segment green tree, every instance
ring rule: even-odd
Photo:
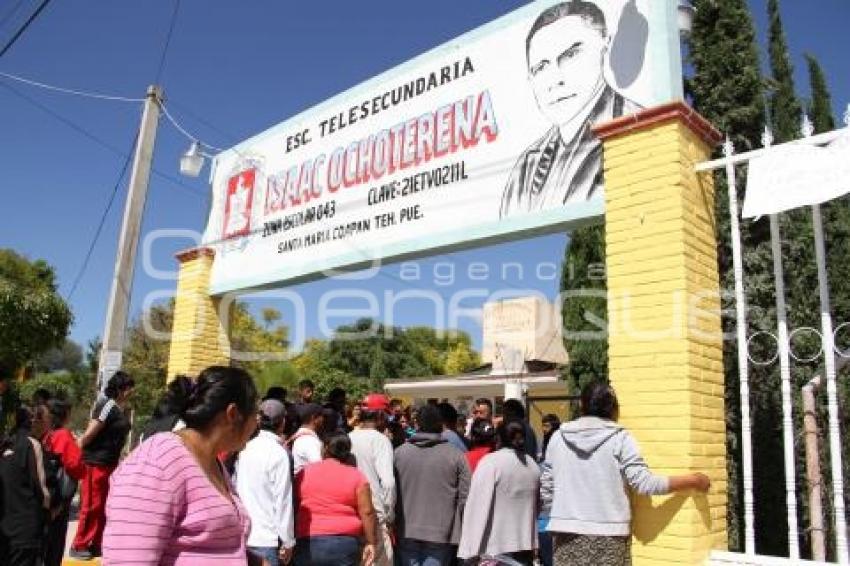
[[[810,108],[810,116],[816,133],[821,133],[833,130],[835,127],[831,98],[823,71],[817,59],[812,54],[805,54],[808,68],[812,98]]]
[[[133,320],[127,331],[127,341],[124,352],[123,369],[132,375],[136,383],[133,398],[133,407],[140,415],[148,416],[165,388],[170,348],[169,336],[172,329],[174,314],[174,301],[168,301],[151,307],[148,311]],[[278,384],[278,378],[284,383],[293,372],[283,358],[286,354],[287,328],[283,326],[267,329],[254,318],[246,304],[236,302],[231,313],[231,348],[243,359],[232,362],[247,370],[255,379],[262,393],[269,386]],[[89,348],[97,348],[97,343],[93,341]]]
[[[245,369],[253,375],[261,372],[267,363],[283,361],[287,357],[288,347],[288,330],[286,326],[281,325],[271,328],[269,322],[264,326],[258,323],[245,303],[237,302],[233,305],[230,315],[230,341],[234,364]],[[264,309],[263,315],[264,321],[281,319],[280,313],[274,309]]]
[[[315,385],[315,396],[317,400],[326,399],[329,392],[336,387],[342,387],[352,399],[360,398],[368,392],[370,387],[369,381],[362,376],[355,376],[335,366],[331,362],[330,344],[325,341],[313,339],[307,341],[301,353],[293,358],[293,365],[296,370],[298,379],[310,379]]]
[[[52,348],[41,354],[35,361],[35,368],[37,372],[44,372],[48,373],[60,371],[64,371],[72,373],[82,370],[83,355],[82,348],[76,343],[71,340],[65,339],[60,345]]]
[[[481,365],[481,360],[479,354],[472,349],[470,345],[464,342],[458,342],[456,345],[452,346],[446,356],[444,371],[446,375],[456,375],[465,373]]]
[[[755,30],[746,0],[695,0],[694,5],[696,9],[692,32],[688,38],[688,55],[694,73],[686,80],[686,89],[692,99],[693,106],[720,131],[728,135],[739,153],[760,147],[760,137],[765,121],[763,78],[760,71],[758,45]],[[728,217],[728,207],[725,214],[718,215],[718,219]]]
[[[802,107],[796,95],[793,80],[793,68],[788,51],[787,41],[784,33],[779,4],[779,0],[768,0],[767,8],[769,23],[769,54],[772,76],[770,105],[772,129],[777,142],[784,142],[793,140],[799,137],[802,114]]]
[[[369,375],[372,387],[376,390],[382,390],[386,377],[386,368],[383,362],[383,350],[379,344],[376,343],[374,355],[370,369],[370,375]]]
[[[99,354],[102,347],[102,341],[98,335],[96,337],[88,341],[86,345],[85,358],[85,365],[89,373],[96,376],[98,374],[99,364]]]
[[[293,364],[290,360],[276,361],[266,362],[252,374],[259,393],[262,395],[271,387],[278,386],[286,388],[288,392],[293,392],[295,389],[299,380],[297,371]]]
[[[281,313],[277,309],[271,308],[262,308],[262,317],[267,331],[270,329],[272,324],[280,320],[282,317]]]
[[[9,249],[0,249],[0,365],[13,368],[21,367],[52,347],[60,345],[65,338],[73,318],[70,308],[58,293],[53,269],[43,260],[31,261]]]
[[[432,375],[445,375],[448,354],[461,343],[471,349],[471,340],[467,334],[456,330],[439,330],[427,327],[413,327],[409,328],[389,327],[370,319],[361,319],[352,324],[338,327],[328,345],[331,365],[351,375],[367,379],[374,377],[373,368],[378,350],[380,350],[380,363],[384,379],[394,379],[402,377],[424,377]]]
[[[845,263],[850,254],[850,196],[846,196],[822,205],[827,261],[827,271],[829,280],[832,311],[835,316],[850,312],[850,282],[846,276]],[[834,130],[835,123],[831,99],[825,76],[817,60],[812,55],[806,55],[812,96],[810,112],[815,134]],[[842,434],[842,456],[844,477],[850,477],[850,439],[847,434]],[[839,399],[850,399],[850,385],[848,381],[848,371],[845,367],[838,377]],[[821,456],[821,468],[827,478],[831,478],[831,465],[829,457],[829,445],[825,441]],[[819,418],[821,423],[828,423],[828,412],[825,395],[820,395]],[[832,499],[829,489],[824,489],[823,506],[827,519],[832,513]],[[843,411],[840,415],[840,430],[845,431],[850,429],[850,413]],[[843,350],[850,347],[844,332],[837,336],[837,346]],[[814,266],[808,261],[808,274],[815,282]],[[827,539],[831,540],[832,524],[827,520]],[[811,368],[802,376],[807,379],[815,369]],[[810,293],[813,304],[808,308],[816,308],[814,293]],[[802,471],[803,458],[797,458]],[[798,479],[798,485],[804,485]]]
[[[572,232],[565,253],[561,276],[560,288],[562,300],[562,316],[564,332],[564,344],[569,354],[569,365],[566,372],[573,394],[579,392],[584,384],[595,379],[608,379],[607,301],[605,297],[607,286],[605,274],[605,238],[604,225],[578,228]]]
[[[174,314],[174,300],[154,305],[150,309],[133,320],[127,330],[127,339],[121,368],[132,376],[136,384],[132,399],[132,406],[138,415],[146,416],[151,414],[157,401],[165,390],[170,343],[166,337],[171,333]]]
[[[764,85],[760,70],[758,45],[751,15],[745,0],[695,0],[696,13],[688,51],[693,74],[688,78],[686,86],[695,108],[722,132],[728,135],[739,153],[760,147],[760,138],[765,122]],[[726,339],[723,348],[724,359],[728,478],[728,498],[727,519],[730,550],[743,550],[743,491],[741,467],[741,416],[737,359],[737,345],[734,339]],[[725,174],[721,172],[715,176],[716,194],[715,204],[718,245],[718,264],[724,301],[722,326],[725,336],[734,336],[736,322],[734,307],[734,279],[732,263],[728,193]],[[765,303],[764,295],[772,290],[772,281],[765,276],[768,258],[765,245],[769,235],[765,227],[742,222],[742,238],[745,242],[744,267],[748,304],[757,306]],[[754,376],[760,384],[768,381]]]

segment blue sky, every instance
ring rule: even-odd
[[[518,1],[434,0],[427,2],[237,2],[182,0],[161,80],[171,111],[185,127],[210,144],[225,148],[399,63],[527,3]],[[1,79],[0,83],[15,89],[0,88],[0,164],[4,177],[0,245],[51,263],[57,270],[61,293],[68,295],[138,126],[140,105],[84,99],[50,92]],[[56,85],[137,98],[155,78],[174,4],[165,0],[142,2],[77,0],[52,3],[0,62],[0,70]],[[460,306],[475,311],[486,297],[502,290],[521,293],[524,288],[555,296],[558,280],[550,266],[560,264],[566,242],[563,234],[421,260],[418,280],[410,281],[413,271],[408,265],[405,282],[397,264],[356,285],[379,296],[412,288],[437,291],[446,301],[458,291],[471,290]],[[808,79],[802,53],[813,53],[824,66],[838,116],[850,101],[846,25],[850,18],[850,4],[845,0],[783,0],[782,7],[800,96],[808,96]],[[158,229],[202,229],[208,206],[206,180],[180,177],[176,161],[188,145],[185,138],[164,121],[159,130],[142,234]],[[102,332],[126,185],[125,179],[91,260],[71,301],[76,320],[70,336],[81,344]],[[393,322],[402,326],[435,323],[434,308],[422,301],[397,305]],[[153,279],[138,266],[133,288],[133,313],[138,313],[142,298],[152,292],[173,290],[175,281]],[[5,42],[37,3],[25,2],[13,13],[15,2],[0,3],[0,41]],[[192,244],[187,239],[157,240],[150,255],[159,270],[176,269],[173,253]],[[351,286],[351,282],[325,280],[290,288],[301,295],[310,314],[325,291]],[[759,33],[764,43],[766,0],[750,0]],[[460,319],[459,325],[480,343],[480,330],[473,314]],[[469,263],[486,262],[489,274],[484,280],[470,276]],[[293,312],[284,302],[255,298],[254,306],[279,306],[289,320]],[[321,335],[318,321],[307,315],[304,335]],[[362,301],[335,306],[363,307]],[[344,317],[330,321],[332,326],[348,321]]]

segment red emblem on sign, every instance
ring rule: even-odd
[[[224,209],[224,218],[222,234],[222,239],[228,239],[249,234],[251,230],[251,216],[256,173],[256,169],[249,169],[232,176],[228,181]]]

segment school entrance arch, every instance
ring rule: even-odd
[[[703,563],[712,549],[726,548],[726,474],[721,333],[712,176],[695,172],[694,165],[707,160],[721,136],[683,102],[675,1],[636,0],[637,22],[603,2],[536,2],[344,93],[217,156],[212,173],[213,204],[203,246],[177,254],[180,265],[168,375],[193,374],[209,365],[230,362],[227,317],[228,294],[280,286],[382,261],[393,261],[570,229],[588,222],[604,222],[606,227],[610,377],[620,396],[622,422],[636,434],[649,465],[664,474],[706,471],[714,484],[707,495],[682,495],[636,500],[633,554],[636,564]],[[582,62],[580,75],[594,78],[561,96],[550,97],[550,80],[563,83],[547,50],[557,50],[551,25],[587,37],[586,44],[597,56]],[[611,57],[622,38],[646,57],[624,62]],[[578,4],[596,6],[586,14],[571,13]]]

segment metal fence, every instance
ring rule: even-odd
[[[846,352],[839,352],[835,346],[835,330],[832,320],[820,204],[810,206],[814,234],[820,305],[820,329],[792,329],[789,333],[783,274],[779,213],[769,216],[777,317],[775,333],[766,333],[776,340],[778,354],[767,363],[779,363],[781,383],[785,484],[788,530],[788,560],[756,556],[755,546],[753,481],[752,430],[750,415],[749,346],[755,335],[747,336],[747,306],[745,297],[737,179],[736,174],[738,168],[748,167],[751,160],[780,151],[792,145],[825,146],[845,136],[850,140],[850,107],[848,107],[844,129],[814,136],[809,118],[804,118],[800,139],[773,147],[771,133],[767,128],[762,138],[763,148],[738,155],[728,137],[724,147],[723,158],[697,165],[696,172],[720,171],[727,179],[737,319],[736,330],[740,390],[745,554],[714,553],[709,564],[818,564],[800,560],[794,441],[800,431],[794,431],[792,393],[790,340],[796,332],[813,331],[820,336],[828,404],[828,427],[835,548],[838,563],[848,564],[848,550],[837,389],[836,382],[836,357],[841,361]],[[812,532],[813,554],[816,560],[825,560],[824,528],[817,524],[817,510],[812,509],[813,524],[803,526]],[[820,494],[816,493],[817,505],[820,506]]]

